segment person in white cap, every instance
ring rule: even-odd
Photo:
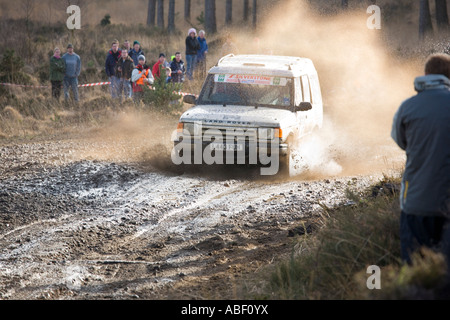
[[[200,79],[204,79],[206,75],[206,58],[208,51],[208,45],[205,36],[205,32],[204,30],[200,30],[198,36],[197,40],[198,40],[200,45],[200,49],[197,54],[196,68],[198,72],[198,76]]]
[[[146,60],[145,56],[141,55],[138,58],[138,64],[133,71],[131,76],[131,80],[133,84],[133,100],[137,103],[142,100],[144,89],[143,90],[144,85],[152,85],[154,82],[154,78],[151,71],[151,68],[146,64]]]
[[[192,28],[188,30],[188,35],[185,41],[186,45],[186,58],[187,68],[186,73],[187,77],[189,80],[193,80],[193,75],[195,67],[197,55],[198,51],[201,49],[200,44],[196,36],[196,28]]]

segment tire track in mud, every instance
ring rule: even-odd
[[[0,180],[0,192],[6,190],[2,197],[6,206],[0,206],[1,223],[9,221],[9,227],[0,228],[0,299],[23,299],[161,298],[186,298],[192,296],[215,296],[214,290],[228,292],[230,278],[247,270],[254,270],[274,261],[284,253],[289,253],[287,231],[304,219],[311,218],[322,203],[332,206],[344,201],[346,188],[360,189],[370,184],[371,178],[339,178],[328,180],[305,180],[273,181],[238,175],[226,172],[176,175],[156,169],[141,168],[140,163],[84,160],[79,156],[58,164],[44,161],[15,172],[11,171]],[[0,155],[9,165],[19,153],[20,160],[26,163],[41,152],[46,153],[47,159],[61,158],[59,152],[76,147],[76,142],[59,141],[54,143],[34,144],[19,148],[22,152],[5,152]]]

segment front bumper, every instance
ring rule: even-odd
[[[186,162],[193,163],[198,163],[200,158],[203,160],[204,155],[210,155],[215,158],[220,153],[228,160],[222,162],[228,164],[230,163],[229,159],[234,159],[233,163],[240,164],[260,164],[265,162],[268,156],[272,158],[275,156],[284,157],[288,154],[289,147],[288,144],[273,140],[267,141],[236,141],[232,142],[222,141],[218,142],[214,141],[205,141],[198,139],[188,139],[185,142],[182,138],[174,141],[174,148],[175,156],[186,158],[186,153],[188,153],[187,158],[193,160]]]

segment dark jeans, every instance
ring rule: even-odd
[[[196,54],[194,55],[186,55],[186,59],[187,65],[186,75],[189,80],[193,80],[193,77],[194,71],[196,67],[196,62],[197,58]]]
[[[52,95],[52,97],[57,98],[55,99],[59,100],[61,93],[62,81],[51,81]]]
[[[69,90],[71,89],[73,93],[73,96],[74,100],[78,102],[79,101],[78,84],[78,80],[75,76],[74,78],[65,77],[64,80],[64,96],[66,101],[69,99],[70,95]]]
[[[446,257],[448,263],[450,267],[449,260],[450,225],[448,219],[444,217],[422,216],[408,214],[402,211],[401,213],[400,226],[401,256],[404,261],[410,264],[411,262],[411,254],[422,246],[424,246],[443,253]]]

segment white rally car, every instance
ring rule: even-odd
[[[292,153],[294,146],[303,137],[322,127],[323,117],[323,105],[318,75],[312,61],[306,58],[263,55],[236,55],[230,54],[220,59],[215,67],[210,68],[199,97],[189,95],[184,97],[184,102],[196,105],[184,113],[180,118],[171,159],[177,164],[242,164],[262,164],[261,174],[277,174],[280,170],[287,174],[291,171]]]

